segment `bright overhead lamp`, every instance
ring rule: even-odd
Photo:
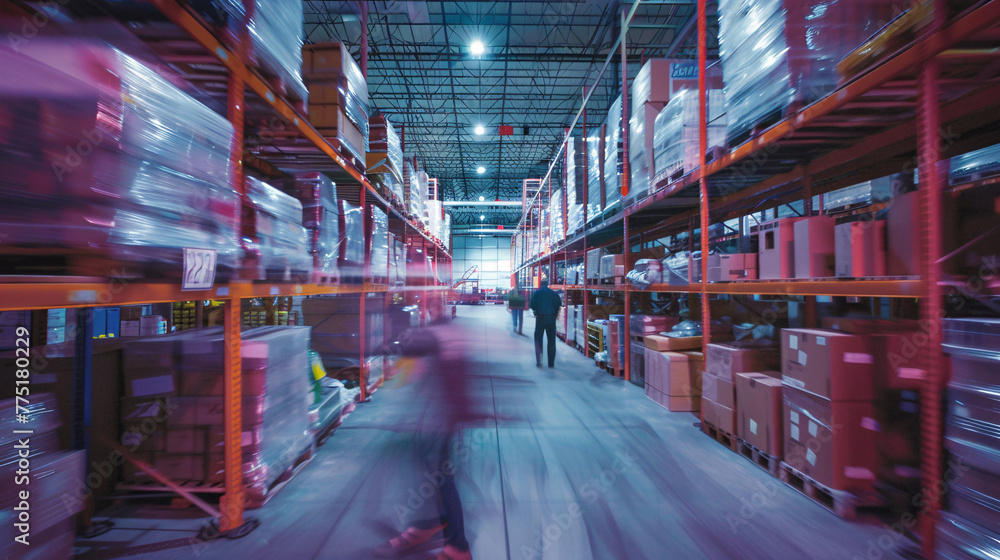
[[[472,55],[477,56],[484,54],[485,50],[484,44],[480,40],[476,40],[471,43],[470,47],[470,51]]]
[[[479,199],[480,202],[483,202],[485,200],[484,196],[480,196]]]
[[[477,125],[474,130],[475,134],[478,135],[484,135],[485,133],[485,128],[481,125]]]
[[[480,219],[482,222],[485,218],[485,216],[483,215],[482,216],[481,214]]]
[[[476,171],[477,171],[478,174],[484,174],[486,170],[485,167],[481,166],[479,166]]]

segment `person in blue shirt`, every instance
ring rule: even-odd
[[[555,344],[556,338],[556,320],[562,304],[561,297],[548,287],[548,281],[541,281],[540,288],[531,295],[529,306],[534,313],[536,318],[534,335],[536,359],[536,366],[541,367],[541,362],[543,342],[543,337],[547,339],[547,350],[548,366],[553,369],[555,360],[556,350]]]

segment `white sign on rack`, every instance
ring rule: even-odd
[[[184,274],[182,284],[182,290],[208,290],[213,286],[216,272],[217,251],[209,249],[202,249],[184,248]]]

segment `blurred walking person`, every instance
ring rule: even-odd
[[[506,296],[509,311],[512,315],[513,329],[517,334],[522,334],[523,328],[523,313],[526,303],[526,299],[518,286],[513,287]]]
[[[536,365],[541,368],[542,362],[543,338],[547,338],[547,350],[548,366],[554,368],[556,350],[555,344],[556,338],[556,321],[562,302],[561,297],[548,287],[548,281],[541,281],[540,288],[533,293],[530,299],[530,308],[534,313],[536,318],[534,336],[535,343]]]

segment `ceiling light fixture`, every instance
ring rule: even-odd
[[[482,216],[481,214],[480,219],[482,222],[485,218],[485,216],[483,215]]]
[[[470,47],[470,51],[472,55],[477,56],[484,54],[485,50],[484,44],[480,40],[476,40],[471,43]]]
[[[477,173],[480,174],[484,174],[486,170],[485,167],[481,166],[480,165],[477,169]]]
[[[484,135],[485,133],[485,128],[481,125],[477,125],[474,130],[475,134],[478,135]]]
[[[483,202],[485,200],[484,196],[480,196],[479,199],[480,202]]]

